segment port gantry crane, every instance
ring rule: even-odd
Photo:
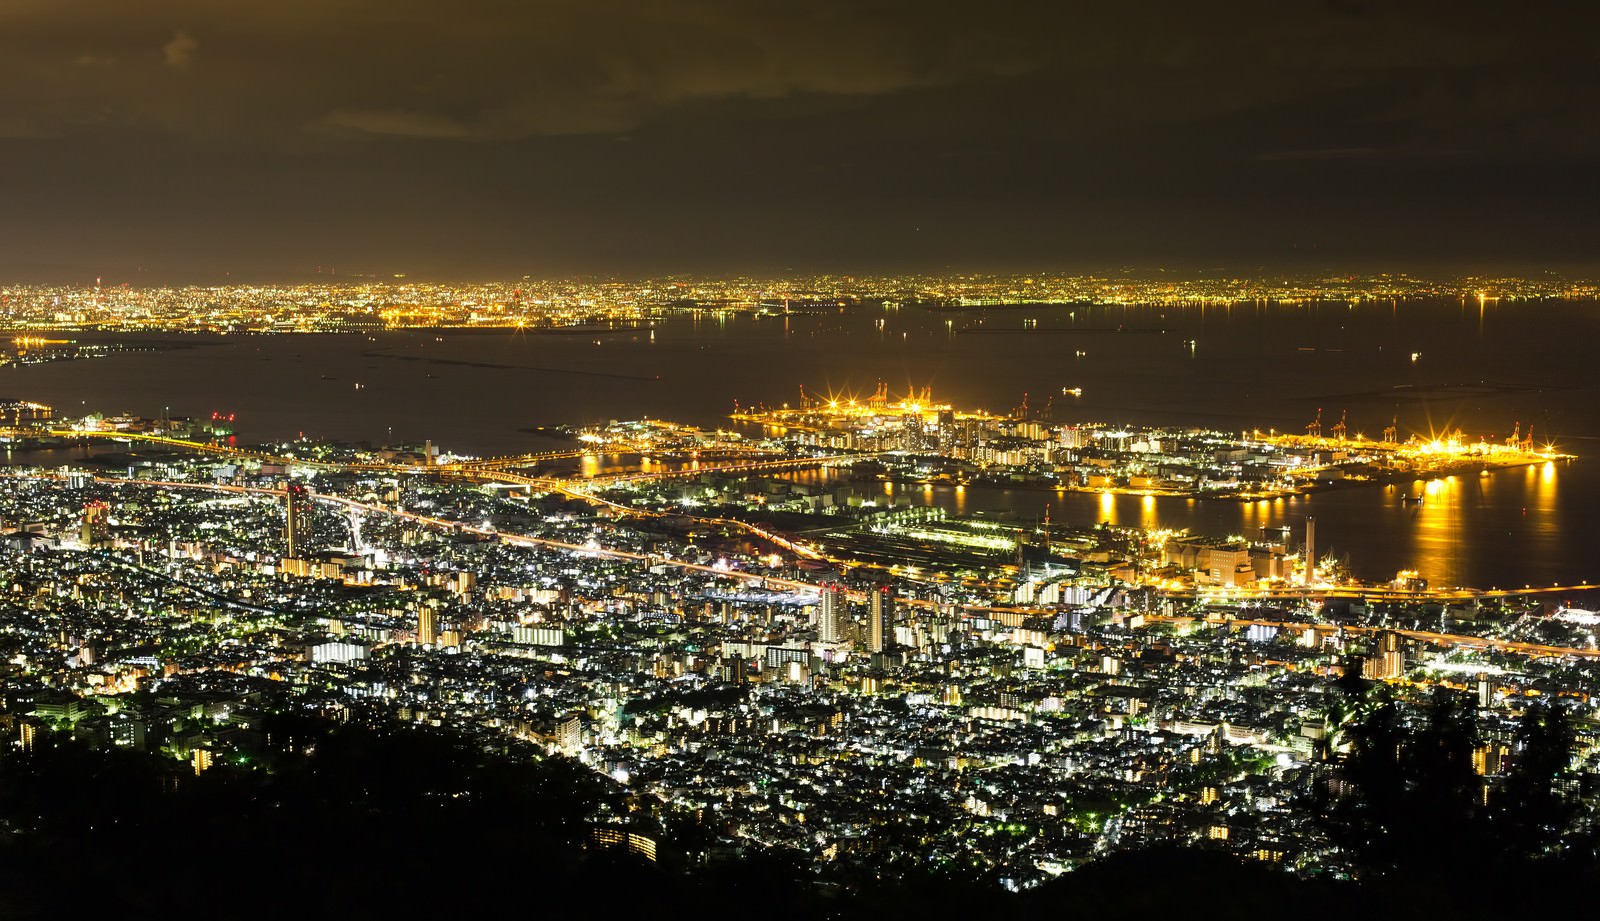
[[[1320,439],[1322,436],[1322,409],[1318,407],[1314,420],[1306,426],[1307,436],[1312,439]]]
[[[1334,437],[1341,442],[1346,441],[1347,425],[1347,411],[1342,411],[1340,421],[1332,427],[1331,432]]]

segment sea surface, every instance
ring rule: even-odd
[[[1377,580],[1414,568],[1434,584],[1502,587],[1600,582],[1600,304],[1589,302],[1482,303],[1473,301],[1161,308],[1070,305],[941,312],[915,306],[856,308],[778,315],[682,315],[635,327],[545,333],[514,331],[412,331],[374,334],[253,336],[76,334],[81,341],[139,341],[177,348],[119,353],[100,359],[0,368],[0,397],[37,400],[68,414],[96,411],[183,416],[232,413],[242,442],[311,437],[378,444],[432,440],[449,451],[500,455],[549,447],[535,427],[654,417],[724,427],[735,406],[796,404],[802,394],[867,398],[882,380],[896,397],[928,387],[936,400],[998,412],[1050,403],[1055,421],[1200,426],[1226,431],[1303,431],[1321,409],[1324,433],[1343,416],[1350,430],[1374,439],[1394,419],[1403,434],[1454,431],[1502,440],[1517,426],[1579,459],[1493,473],[1255,503],[971,488],[911,489],[909,499],[968,512],[1006,509],[1070,524],[1135,523],[1220,535],[1258,536],[1262,529],[1289,527],[1297,545],[1307,516],[1315,516],[1318,551],[1344,557],[1357,576]],[[1425,505],[1402,505],[1401,495],[1427,493]]]

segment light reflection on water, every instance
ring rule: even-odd
[[[1551,462],[1539,466],[1373,487],[1354,487],[1303,496],[1246,502],[1125,494],[932,485],[915,487],[870,481],[853,483],[838,471],[807,471],[784,474],[782,478],[816,487],[851,487],[865,498],[944,508],[952,514],[1009,513],[1019,525],[1033,526],[1048,507],[1053,525],[1089,528],[1099,523],[1190,531],[1208,535],[1282,539],[1286,527],[1291,553],[1302,549],[1306,516],[1316,516],[1318,554],[1346,559],[1356,576],[1374,581],[1391,579],[1401,569],[1414,569],[1433,585],[1496,587],[1593,581],[1600,576],[1600,560],[1587,576],[1562,538],[1568,525],[1558,498],[1562,476],[1577,465]],[[1401,500],[1424,495],[1422,504]]]
[[[1010,508],[1021,522],[1038,520],[1046,507],[1058,525],[1158,525],[1223,536],[1287,527],[1297,549],[1307,515],[1316,515],[1320,550],[1349,558],[1357,575],[1378,580],[1413,567],[1432,581],[1492,585],[1600,579],[1600,557],[1590,536],[1600,515],[1600,386],[1591,363],[1600,317],[1593,302],[1470,303],[1450,302],[1275,305],[1254,303],[1235,309],[1087,304],[946,314],[917,308],[844,310],[770,318],[691,314],[592,340],[568,335],[394,332],[362,336],[142,336],[185,349],[0,369],[0,395],[78,409],[195,416],[236,411],[244,442],[307,435],[348,440],[432,442],[450,450],[494,456],[555,447],[535,426],[656,417],[718,427],[734,407],[792,400],[795,389],[867,397],[881,380],[897,395],[922,386],[964,408],[1009,409],[1026,393],[1055,394],[1054,421],[1196,425],[1228,430],[1301,431],[1319,406],[1372,438],[1394,419],[1404,434],[1464,426],[1471,437],[1505,438],[1517,422],[1565,443],[1581,461],[1443,481],[1422,506],[1401,505],[1401,496],[1426,490],[1427,483],[1340,490],[1257,505],[1177,499],[935,486],[902,490],[901,501],[940,504],[959,514]],[[125,334],[84,332],[79,341],[126,340]],[[1506,361],[1507,355],[1539,356],[1538,361]]]

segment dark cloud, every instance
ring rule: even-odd
[[[1217,250],[1264,260],[1286,253],[1378,258],[1374,215],[1407,229],[1393,234],[1398,257],[1413,258],[1431,220],[1455,233],[1453,210],[1469,199],[1502,222],[1485,233],[1532,260],[1536,244],[1583,252],[1595,232],[1572,214],[1598,201],[1590,173],[1600,156],[1600,78],[1590,46],[1596,18],[1589,5],[1545,3],[1110,3],[678,0],[298,0],[222,3],[205,0],[10,0],[0,6],[0,166],[8,202],[0,230],[35,262],[74,246],[83,260],[283,267],[335,249],[354,262],[451,265],[438,246],[472,251],[454,263],[478,271],[807,263],[988,263],[1157,258]],[[103,238],[80,229],[91,215]]]
[[[197,41],[185,31],[177,31],[167,43],[162,46],[162,55],[168,67],[179,70],[187,70],[192,63],[199,46]]]
[[[1273,151],[1260,154],[1258,159],[1265,161],[1282,160],[1317,160],[1346,159],[1385,156],[1394,152],[1390,149],[1375,147],[1341,147],[1310,150]]]
[[[740,98],[777,100],[800,94],[876,95],[1040,66],[1041,47],[1007,48],[1003,38],[961,33],[947,16],[932,24],[924,4],[894,4],[874,14],[843,4],[753,4],[712,0],[685,3],[536,0],[525,3],[467,0],[449,6],[405,0],[388,2],[160,3],[131,5],[115,0],[51,5],[26,3],[0,14],[7,63],[13,100],[54,103],[47,108],[68,127],[112,121],[143,125],[154,121],[166,128],[209,131],[252,128],[275,135],[333,125],[383,135],[480,139],[625,130],[687,102]],[[201,41],[210,49],[203,83],[182,91],[154,81],[136,46],[160,33],[161,63],[174,70],[195,67]],[[91,81],[62,77],[66,63],[87,60],[127,63]]]

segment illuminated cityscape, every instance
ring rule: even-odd
[[[1523,442],[1385,440],[1076,427],[955,410],[922,393],[891,401],[882,388],[865,400],[818,398],[797,409],[743,410],[718,431],[656,420],[571,429],[569,448],[508,457],[464,457],[432,445],[353,449],[312,442],[242,445],[230,419],[63,418],[39,403],[10,406],[13,450],[79,444],[95,453],[59,464],[14,463],[0,485],[7,579],[27,602],[13,608],[9,730],[26,750],[46,731],[179,760],[196,775],[264,750],[263,720],[277,712],[315,713],[340,722],[446,727],[483,741],[511,740],[575,760],[632,794],[626,815],[595,816],[595,841],[654,857],[688,815],[706,831],[690,861],[756,846],[852,874],[890,827],[913,836],[920,857],[1027,890],[1109,852],[1167,842],[1216,848],[1311,875],[1354,873],[1357,868],[1304,797],[1305,780],[1341,751],[1338,676],[1353,667],[1409,705],[1448,691],[1473,699],[1480,741],[1470,754],[1480,782],[1493,785],[1516,760],[1518,715],[1540,696],[1585,700],[1599,656],[1595,613],[1553,602],[1592,585],[1492,591],[1428,585],[1405,571],[1388,583],[1362,583],[1313,552],[1312,530],[1245,537],[964,516],[872,498],[861,477],[907,484],[957,468],[962,476],[1037,475],[1044,444],[1060,489],[1204,492],[1197,484],[1126,481],[1125,464],[1196,466],[1238,488],[1238,452],[1279,471],[1253,491],[1309,489],[1337,472],[1345,489],[1383,489],[1349,474],[1351,464],[1411,478],[1569,461]],[[1582,732],[1571,769],[1587,771],[1600,749]],[[915,806],[885,804],[887,788],[914,797]],[[833,481],[785,479],[831,469]]]
[[[308,284],[157,288],[117,283],[71,286],[0,285],[0,315],[8,328],[23,330],[67,330],[309,333],[415,328],[542,328],[642,322],[676,311],[787,313],[892,303],[959,312],[977,308],[1051,304],[1155,305],[1180,307],[1388,302],[1415,299],[1456,299],[1475,305],[1600,298],[1600,281],[1469,276],[1429,279],[1404,275],[1257,278],[1155,278],[1125,275],[930,276],[698,279],[523,281],[474,285],[407,282],[403,277]],[[11,347],[18,357],[76,344],[34,336],[17,338]]]
[[[572,2],[81,3],[0,8],[0,884],[0,917],[763,917],[819,919],[1513,916],[1571,911],[1600,879],[1600,235],[1600,82],[1589,68],[1600,11],[1578,4],[1192,4]]]

